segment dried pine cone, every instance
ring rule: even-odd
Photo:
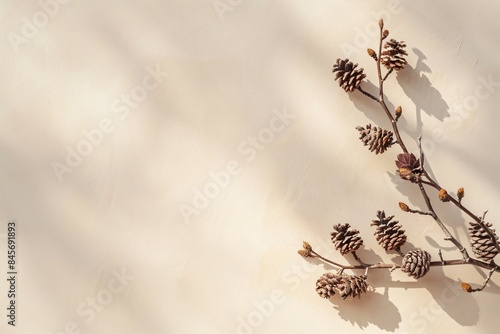
[[[417,181],[421,173],[420,162],[412,153],[402,153],[397,156],[396,164],[398,168],[398,173],[401,178],[412,181],[413,182]]]
[[[393,133],[394,132],[380,128],[378,128],[369,124],[364,128],[359,126],[355,128],[361,133],[359,139],[363,142],[365,146],[369,146],[369,149],[372,153],[374,150],[376,154],[382,153],[386,151],[394,143],[393,138]]]
[[[404,49],[407,45],[402,41],[397,41],[393,39],[387,42],[384,46],[384,50],[381,55],[381,63],[388,69],[393,69],[397,71],[402,70],[407,63],[407,60],[403,57],[408,55]]]
[[[430,267],[431,256],[428,252],[419,249],[415,249],[408,252],[404,257],[402,263],[401,270],[406,273],[410,276],[418,279],[422,277],[429,271]]]
[[[471,246],[474,253],[477,258],[481,260],[488,261],[492,260],[498,253],[498,251],[490,237],[485,229],[481,227],[479,223],[475,222],[469,222],[470,227],[468,228],[469,232]],[[497,240],[499,239],[495,232],[495,229],[491,229],[492,224],[488,222],[484,222],[484,225],[490,230]]]
[[[348,297],[352,298],[357,297],[359,298],[361,294],[366,292],[368,288],[365,275],[341,275],[329,273],[325,273],[317,280],[316,285],[316,290],[319,295],[323,298],[329,298],[335,294],[336,289],[344,300]]]
[[[359,64],[354,64],[348,59],[342,60],[338,58],[336,64],[334,64],[332,72],[335,73],[335,80],[338,80],[339,86],[347,92],[355,91],[360,85],[362,81],[366,76],[363,72],[363,68],[356,68]]]
[[[373,220],[371,226],[376,226],[376,230],[374,234],[378,242],[386,251],[393,250],[399,250],[402,245],[406,242],[407,238],[404,230],[401,230],[402,226],[400,225],[398,221],[392,221],[393,216],[386,217],[384,211],[377,211],[377,220]]]
[[[363,243],[363,241],[359,234],[359,230],[353,229],[349,230],[351,224],[345,223],[347,224],[338,224],[333,226],[334,230],[331,234],[331,239],[334,244],[336,249],[339,250],[342,255],[352,252],[356,251]]]

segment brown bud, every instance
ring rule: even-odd
[[[472,288],[471,285],[465,282],[462,282],[461,285],[462,288],[465,292],[470,293],[472,292]]]
[[[401,117],[402,111],[402,107],[400,106],[399,105],[396,109],[395,113],[396,117],[396,120],[399,119],[400,115]]]
[[[380,18],[379,21],[379,27],[382,29],[384,26],[384,22],[382,18]]]
[[[299,254],[304,257],[312,257],[311,253],[307,250],[300,249],[302,250],[298,250],[298,254]]]
[[[370,57],[374,58],[376,60],[378,59],[377,56],[376,52],[373,49],[369,48],[367,49],[367,53],[368,53]]]
[[[439,199],[444,202],[448,202],[449,200],[449,196],[446,190],[445,189],[441,189],[439,192]]]
[[[461,187],[457,190],[457,196],[460,201],[464,196],[464,189],[465,188]]]
[[[307,242],[305,241],[303,241],[303,246],[304,250],[311,251],[312,249],[311,245]]]
[[[399,202],[399,206],[402,211],[408,212],[410,210],[409,206],[405,203],[401,202]]]
[[[383,39],[387,38],[388,34],[389,36],[389,31],[388,30],[384,30],[382,36]]]

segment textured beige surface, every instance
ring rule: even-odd
[[[499,277],[482,294],[466,295],[459,290],[458,279],[481,284],[485,272],[463,267],[435,269],[418,283],[399,272],[372,272],[368,280],[375,290],[357,301],[321,300],[314,291],[315,281],[328,267],[304,260],[295,253],[305,239],[337,261],[344,261],[328,242],[333,223],[348,222],[360,231],[366,243],[360,254],[367,262],[390,261],[394,255],[386,255],[375,242],[369,224],[379,209],[395,215],[404,225],[412,245],[427,249],[435,259],[440,247],[446,259],[459,257],[430,219],[403,214],[396,204],[402,200],[415,207],[423,204],[416,189],[393,176],[396,148],[381,156],[374,156],[360,144],[354,127],[372,122],[389,126],[378,108],[358,93],[348,96],[334,84],[331,68],[337,57],[349,57],[362,65],[373,82],[375,75],[373,63],[364,50],[377,44],[373,28],[382,14],[393,37],[408,42],[410,68],[388,80],[386,92],[393,106],[402,105],[405,112],[400,124],[410,149],[417,149],[413,139],[422,132],[432,172],[452,192],[461,185],[466,189],[466,203],[478,214],[490,208],[489,221],[500,227],[499,157],[496,138],[500,97],[498,43],[500,5],[493,1],[320,1],[292,0],[65,1],[43,8],[37,1],[2,1],[0,7],[1,108],[0,113],[0,278],[5,274],[6,223],[13,218],[18,223],[18,315],[16,329],[6,325],[6,281],[0,283],[0,333],[180,333],[185,334],[282,333],[442,333],[492,333],[498,328]],[[437,203],[436,208],[466,245],[464,218],[448,205]]]

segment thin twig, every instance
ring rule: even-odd
[[[405,254],[403,253],[399,247],[395,250],[400,256],[404,257]]]
[[[425,212],[420,210],[412,209],[408,209],[408,211],[407,212],[420,214],[421,215],[426,215],[433,216],[433,213],[431,212]]]
[[[383,87],[384,83],[384,79],[381,72],[381,61],[380,56],[377,62],[377,69],[379,84],[379,97],[377,100],[382,107],[390,121],[393,129],[394,134],[396,135],[397,141],[401,148],[402,148],[403,152],[408,153],[408,151],[400,135],[399,130],[397,126],[397,122],[389,110],[385,102],[384,97]],[[378,54],[380,55],[382,51],[383,37],[383,28],[384,27],[380,26],[379,52]]]
[[[315,256],[311,256],[314,257],[318,258],[325,262],[342,269],[363,269],[367,266],[360,265],[354,266],[347,265],[343,265],[328,259],[315,252],[316,251],[312,250],[309,252]]]
[[[444,224],[434,211],[432,204],[428,195],[422,183],[419,180],[418,184],[423,197],[427,207],[430,212],[432,212],[432,216],[444,233],[449,241],[451,241],[459,250],[463,254],[464,260],[468,260],[469,258],[467,251],[457,239],[452,235]]]
[[[363,262],[356,253],[355,251],[353,252],[352,253],[356,261],[362,265],[366,267],[369,266],[369,265]]]
[[[391,67],[390,69],[383,78],[382,81],[385,81],[388,77],[393,71],[394,68]]]
[[[483,283],[483,285],[479,288],[471,289],[467,291],[469,292],[477,292],[481,291],[485,288],[487,284],[490,280],[492,276],[495,271],[495,268],[494,268],[492,269],[491,269],[488,275]]]
[[[431,261],[430,264],[431,267],[439,267],[459,265],[471,265],[482,268],[494,271],[495,272],[500,272],[500,267],[491,261],[490,263],[470,258],[468,259],[461,259],[447,260],[440,259],[439,261]],[[317,253],[313,250],[311,250],[312,258],[319,258],[324,262],[344,270],[348,269],[353,270],[361,269],[366,270],[367,268],[371,270],[374,269],[390,269],[392,270],[400,268],[401,266],[394,263],[378,263],[362,265],[345,265],[335,262],[324,257]]]
[[[443,258],[441,249],[439,249],[438,254],[440,258],[442,264],[443,262],[444,264],[444,259]]]
[[[359,86],[358,89],[361,93],[370,98],[378,102],[378,99],[370,93],[364,90],[363,90],[361,86]]]
[[[420,165],[423,170],[424,168],[424,154],[422,148],[422,136],[421,134],[418,138],[418,143],[420,154]]]

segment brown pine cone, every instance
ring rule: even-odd
[[[386,217],[384,211],[377,211],[377,220],[373,220],[371,226],[376,226],[376,230],[374,234],[378,242],[386,251],[393,250],[399,250],[402,245],[406,242],[407,238],[404,230],[401,230],[402,226],[400,225],[398,221],[392,221],[394,216],[390,216]]]
[[[356,251],[363,243],[363,241],[359,234],[359,230],[353,229],[350,230],[350,224],[346,223],[347,224],[338,224],[333,226],[334,230],[331,234],[331,239],[334,244],[336,249],[343,255],[352,252]]]
[[[387,42],[384,46],[384,50],[381,55],[381,63],[388,69],[393,69],[397,71],[403,69],[407,62],[404,56],[408,55],[404,49],[407,45],[402,41],[397,41],[393,39]]]
[[[481,260],[487,261],[491,261],[499,253],[493,241],[488,234],[487,231],[476,222],[469,222],[470,227],[468,228],[471,246],[474,253],[477,258]],[[495,232],[495,229],[492,229],[492,224],[488,222],[484,222],[484,224],[494,235],[496,240],[499,239]]]
[[[428,252],[419,249],[415,249],[408,252],[404,257],[402,263],[401,270],[406,273],[410,276],[418,279],[422,277],[429,271],[430,267],[431,256]]]
[[[363,142],[365,146],[369,146],[369,149],[372,153],[374,150],[376,154],[383,153],[394,143],[393,138],[393,132],[385,129],[379,128],[370,124],[369,124],[364,128],[359,126],[355,128],[361,133],[359,139]]]
[[[352,298],[357,297],[359,298],[361,294],[366,292],[368,288],[365,275],[341,275],[329,273],[325,273],[317,280],[316,285],[316,290],[319,295],[323,298],[329,298],[334,295],[336,290],[340,295],[344,300],[348,297]]]
[[[316,290],[320,297],[325,298],[329,298],[335,294],[335,288],[342,283],[342,276],[330,273],[325,273],[317,280],[316,285]]]
[[[366,76],[363,71],[363,68],[357,68],[358,64],[354,64],[348,59],[340,60],[342,59],[337,59],[337,63],[333,65],[333,69],[332,71],[335,75],[335,80],[338,80],[339,86],[347,92],[355,91],[360,85],[362,81]]]

